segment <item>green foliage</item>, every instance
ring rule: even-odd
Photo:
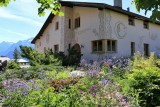
[[[56,65],[60,65],[61,63],[59,60],[55,58],[51,50],[49,48],[44,54],[44,58],[43,58],[41,63],[47,65],[52,64]]]
[[[37,2],[40,6],[38,9],[38,15],[40,16],[44,16],[45,14],[45,10],[49,10],[50,11],[54,14],[56,15],[57,13],[59,16],[63,16],[64,15],[63,12],[60,11],[61,6],[59,2],[57,1],[59,0],[36,0]],[[4,7],[8,6],[8,4],[12,1],[17,1],[15,0],[0,0],[0,6],[6,6]]]
[[[55,91],[60,91],[64,89],[65,88],[69,88],[70,85],[73,85],[77,83],[77,82],[81,79],[77,77],[71,78],[72,77],[68,78],[64,77],[67,79],[65,79],[61,80],[63,79],[59,80],[54,80],[49,82],[49,83],[51,86],[52,88],[53,86]]]
[[[40,53],[30,47],[24,46],[20,46],[21,51],[21,55],[23,58],[27,58],[29,61],[31,66],[46,65],[52,64],[55,65],[59,65],[62,63],[57,59],[55,58],[51,51],[51,50],[48,49],[44,54],[42,53]]]
[[[68,78],[70,76],[66,70],[62,67],[60,66],[46,65],[42,65],[40,66],[36,66],[28,68],[18,69],[13,69],[15,70],[9,69],[7,69],[4,73],[0,75],[0,81],[2,81],[6,79],[12,79],[17,78],[26,80],[35,79],[57,79]],[[12,62],[15,64],[17,64],[14,61]]]
[[[160,93],[160,68],[156,66],[156,60],[157,60],[153,53],[150,54],[152,55],[148,58],[145,58],[138,53],[137,52],[134,58],[134,61],[132,69],[127,73],[126,74],[126,79],[123,80],[123,90],[130,94],[134,95],[138,94],[138,102],[141,106],[146,107],[159,106],[160,104],[160,94],[157,93]]]
[[[77,52],[77,50],[73,47],[69,49],[68,50],[68,55],[65,55],[64,52],[60,52],[55,54],[54,56],[60,60],[62,61],[62,65],[65,66],[72,66],[76,65],[76,66],[80,63],[81,55],[82,57],[81,53]]]
[[[17,49],[16,47],[13,53],[13,57],[16,63],[17,63],[17,60],[20,59],[20,53]]]
[[[89,107],[135,107],[140,107],[138,106],[147,107],[154,107],[160,105],[160,76],[159,59],[157,59],[152,52],[151,55],[148,59],[139,53],[136,53],[131,63],[124,59],[116,60],[116,63],[112,62],[113,63],[105,61],[104,65],[102,64],[95,63],[92,65],[84,63],[85,67],[88,66],[83,77],[71,77],[72,75],[70,73],[71,68],[65,68],[60,66],[46,65],[36,66],[24,69],[14,70],[8,70],[0,76],[0,83],[1,81],[0,87],[2,94],[6,97],[3,105],[10,107],[28,107],[26,106],[33,107],[82,107],[80,106]],[[125,65],[132,65],[130,66],[127,70]],[[45,55],[50,55],[49,53]]]
[[[159,11],[160,2],[157,0],[133,0],[133,2],[136,6],[136,8],[139,12],[142,8],[142,10],[145,10],[145,15],[148,11],[152,11],[151,19],[155,21],[158,20],[160,21],[160,9]]]
[[[7,67],[9,69],[19,69],[20,67],[16,62],[12,61],[11,61]]]

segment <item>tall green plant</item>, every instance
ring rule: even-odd
[[[139,54],[136,54],[134,58],[135,58],[134,60],[132,69],[130,70],[128,74],[125,75],[126,79],[122,80],[123,82],[122,86],[123,90],[124,91],[125,91],[129,94],[130,92],[130,95],[137,95],[139,105],[143,107],[152,107],[159,106],[160,104],[160,71],[159,67],[156,66],[156,60],[157,60],[153,53],[152,52],[149,58],[145,58]]]
[[[16,63],[17,63],[17,62],[20,57],[20,53],[16,47],[13,53],[13,57]]]

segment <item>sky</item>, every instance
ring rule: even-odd
[[[48,11],[47,11],[45,16],[42,17],[38,16],[38,10],[39,4],[37,4],[36,0],[16,0],[16,2],[12,2],[6,7],[0,7],[0,42],[4,41],[11,42],[16,42],[20,40],[24,40],[28,39],[32,37],[35,37],[43,25],[48,16],[50,12]],[[144,11],[142,11],[139,13],[136,11],[135,6],[131,4],[131,1],[133,0],[123,0],[123,9],[125,9],[126,10],[129,6],[131,12],[137,13],[144,16]],[[111,5],[113,5],[113,1],[115,0],[71,0],[73,1],[92,2],[98,2],[105,3]],[[148,12],[147,17],[149,17],[151,13],[149,13]],[[66,1],[68,0],[64,0]]]

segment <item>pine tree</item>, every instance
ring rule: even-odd
[[[20,54],[17,48],[15,48],[13,55],[13,57],[16,63],[17,63],[18,59],[20,58]]]

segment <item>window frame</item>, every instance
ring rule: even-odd
[[[80,27],[80,21],[81,23],[80,18],[81,17],[77,17],[76,19],[75,17],[75,29]]]
[[[71,19],[69,19],[68,22],[68,28],[71,29]]]
[[[135,50],[135,42],[131,42],[131,46],[130,44],[131,48],[130,46],[131,50],[131,56],[134,56]]]
[[[54,46],[54,53],[58,53],[59,51],[59,45],[57,44],[55,45]]]
[[[143,28],[145,29],[149,29],[149,22],[145,21],[143,21]]]
[[[55,30],[58,30],[59,28],[59,22],[57,21],[55,25]]]
[[[147,56],[147,58],[150,54],[150,45],[148,43],[144,43],[143,45],[144,51],[144,56]]]
[[[101,39],[101,40],[94,40],[90,43],[92,43],[92,53],[104,53],[105,52],[104,48],[105,50],[104,46],[105,44],[105,40]],[[99,50],[99,42],[101,41],[102,42],[101,46],[101,50]],[[96,50],[94,50],[94,43],[96,43]]]
[[[135,19],[131,17],[128,17],[128,25],[135,26]]]
[[[117,52],[117,40],[109,39],[107,39],[106,42],[106,52],[112,52],[113,53]],[[113,42],[112,44],[113,40],[115,43],[115,51],[113,51]],[[111,47],[109,51],[108,48],[108,41],[110,41],[110,47]]]

